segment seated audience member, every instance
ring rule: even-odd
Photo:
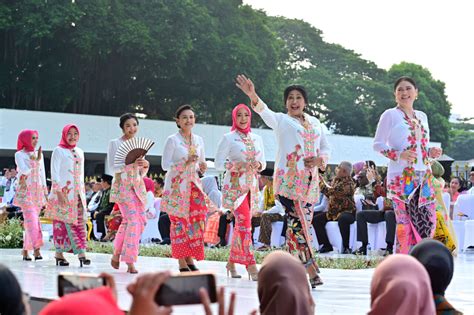
[[[333,248],[328,238],[325,226],[328,221],[337,221],[338,223],[343,243],[343,254],[347,254],[351,253],[349,248],[350,226],[355,220],[355,215],[356,211],[354,199],[354,194],[355,186],[353,180],[350,176],[352,172],[352,166],[350,162],[344,161],[339,164],[335,179],[330,186],[326,184],[323,186],[322,191],[329,199],[327,212],[317,214],[314,219],[314,226],[316,230],[317,240],[322,246],[319,252],[324,253],[331,252]]]
[[[97,209],[100,203],[102,195],[102,186],[99,179],[98,181],[94,183],[93,188],[93,194],[90,199],[88,203],[88,211],[90,212],[92,220],[94,217],[94,213]]]
[[[95,183],[96,182],[88,182],[86,183],[85,184],[85,188],[86,204],[88,205],[94,193],[93,187]]]
[[[112,241],[114,240],[119,228],[122,221],[122,215],[120,211],[118,203],[115,203],[111,213],[110,214],[107,218],[107,232],[106,236],[101,240],[103,241]]]
[[[213,176],[206,176],[201,179],[204,192],[219,210],[212,213],[208,213],[204,234],[204,242],[208,245],[214,246],[219,243],[218,230],[220,217],[223,213],[222,209],[222,195],[221,191],[219,191],[217,183],[217,177]]]
[[[155,208],[155,197],[154,193],[155,189],[155,184],[153,180],[147,177],[143,178],[145,184],[146,194],[146,202],[145,209],[146,217],[148,220],[153,219],[156,217],[157,212]]]
[[[453,219],[453,215],[454,205],[455,204],[460,193],[464,192],[464,184],[463,180],[459,177],[455,176],[457,177],[452,177],[452,178],[449,184],[449,189],[448,187],[447,191],[450,195],[451,199],[450,208],[450,216],[451,220]]]
[[[6,210],[8,213],[8,218],[21,217],[21,211],[20,213],[21,208],[15,205],[14,204],[14,199],[16,192],[17,172],[15,167],[5,168],[5,175],[2,181],[2,186],[4,186],[4,190],[2,199],[4,204],[6,204]]]
[[[376,268],[372,278],[371,287],[371,309],[367,315],[408,315],[431,315],[435,314],[435,305],[433,301],[430,279],[428,274],[423,265],[411,256],[402,254],[396,254],[388,257],[381,262]]]
[[[470,188],[469,189],[466,193],[471,195],[474,194],[474,167],[472,167],[469,175]]]
[[[110,202],[110,191],[113,177],[104,173],[101,178],[102,195],[98,206],[94,214],[94,219],[96,220],[97,232],[101,234],[101,240],[106,236],[105,221],[105,217],[109,215],[113,209],[114,203]]]
[[[373,223],[373,224],[385,221],[386,223],[386,239],[387,247],[384,255],[393,254],[393,249],[395,238],[396,220],[393,208],[389,208],[377,209],[375,196],[374,195],[373,184],[376,176],[375,167],[366,171],[361,171],[357,179],[358,185],[356,193],[364,196],[362,203],[362,211],[360,211],[356,214],[357,228],[357,240],[363,244],[354,254],[367,255],[368,237],[368,223]]]
[[[4,265],[0,263],[0,314],[17,315],[27,315],[31,314],[28,300],[27,295],[23,294],[19,283],[14,274]]]
[[[453,307],[445,298],[445,292],[452,279],[454,271],[454,262],[452,254],[445,245],[438,241],[430,239],[424,239],[412,248],[409,254],[418,260],[425,268],[430,278],[432,291],[434,296],[434,300],[437,314],[462,314]]]
[[[280,314],[285,315],[289,314],[296,315],[301,315],[314,314],[315,306],[309,287],[305,269],[301,262],[287,252],[279,251],[275,251],[266,256],[259,272],[257,290],[260,303],[260,312],[262,315],[273,314],[277,315]]]
[[[154,178],[154,194],[155,198],[161,198],[162,196],[162,195],[164,184],[163,178],[159,177],[158,176],[155,180]]]
[[[261,215],[254,218],[257,222],[256,226],[260,226],[260,231],[258,241],[264,245],[257,250],[267,250],[271,248],[272,223],[275,222],[284,221],[285,210],[279,201],[275,197],[273,189],[273,169],[266,169],[261,172],[261,179],[264,186],[262,191],[261,206],[262,211]]]

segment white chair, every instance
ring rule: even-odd
[[[459,220],[464,218],[468,220],[474,220],[474,195],[468,194],[461,194],[463,195],[459,195],[455,203],[454,207],[453,216],[453,220]],[[468,216],[466,217],[461,217],[457,214],[461,213]]]
[[[444,192],[442,195],[442,197],[446,208],[449,212],[451,200],[450,194],[448,192]]]
[[[319,250],[319,245],[315,231],[312,225],[310,225],[310,231],[312,238],[312,247],[318,250]]]
[[[470,246],[474,246],[474,220],[466,220],[465,223],[464,227],[465,227],[464,241],[462,247],[462,248],[464,251]]]
[[[284,222],[282,221],[275,221],[277,222],[272,222],[271,226],[272,226],[271,240],[271,244],[269,244],[273,247],[280,247],[284,242],[284,237],[281,236],[283,230]]]
[[[460,253],[462,251],[464,247],[465,227],[465,222],[467,221],[454,220],[452,221],[457,241],[456,247]]]
[[[337,221],[331,221],[326,223],[326,230],[330,243],[333,247],[334,249],[338,250],[339,253],[341,253],[343,249],[342,238]],[[354,222],[350,227],[350,232],[349,247],[351,248],[355,248],[356,238],[356,225]]]
[[[262,246],[263,244],[258,241],[260,232],[260,226],[256,226],[258,227],[255,227],[254,231],[253,236],[254,245],[256,248]]]
[[[159,217],[157,216],[157,217],[152,219],[148,219],[144,230],[141,236],[141,243],[143,244],[147,243],[151,243],[151,242],[153,238],[157,239],[161,239],[161,235],[159,231],[158,226]]]

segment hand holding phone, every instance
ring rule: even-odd
[[[83,274],[67,272],[62,273],[58,274],[58,296],[62,297],[62,296],[80,291],[85,290],[93,289],[107,284],[105,278],[98,275],[90,274]]]
[[[208,293],[211,302],[217,302],[217,297],[216,282],[214,274],[208,273],[194,273],[191,272],[169,277],[160,287],[155,297],[155,300],[158,305],[176,305],[197,304],[201,304],[201,298],[200,289],[204,288]]]
[[[155,303],[155,296],[158,290],[162,285],[170,276],[170,272],[159,272],[157,273],[152,273],[142,274],[136,278],[135,282],[131,283],[127,287],[128,292],[133,296],[132,304],[128,314],[130,315],[141,314],[171,314],[172,308],[161,306]]]

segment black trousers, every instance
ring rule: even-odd
[[[321,246],[321,244],[325,247],[330,247],[331,245],[326,232],[325,225],[329,221],[326,216],[326,212],[321,213],[313,217],[312,223],[315,230],[318,242]],[[350,225],[355,222],[355,217],[352,213],[344,212],[340,214],[338,219],[338,223],[343,243],[343,248],[349,248],[350,230]]]
[[[110,211],[98,211],[95,217],[97,229],[97,232],[102,233],[101,237],[105,237],[106,233],[105,224],[105,216],[111,215],[110,214],[112,209],[108,210]]]
[[[366,247],[368,243],[368,230],[367,223],[378,223],[386,220],[386,242],[389,246],[393,246],[395,238],[395,234],[396,224],[395,214],[393,210],[384,211],[374,210],[362,210],[356,214],[357,220],[357,240],[363,243]]]
[[[163,212],[160,212],[160,216],[158,222],[158,228],[163,242],[165,240],[170,240],[170,230],[171,222],[167,213]]]

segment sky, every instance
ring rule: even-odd
[[[474,102],[472,94],[474,87],[474,19],[472,15],[474,11],[474,2],[467,0],[444,1],[434,0],[391,1],[385,0],[283,0],[244,0],[244,4],[248,4],[257,9],[262,9],[269,15],[301,19],[311,24],[323,32],[323,37],[326,42],[339,44],[360,54],[362,58],[373,61],[380,67],[388,70],[392,65],[404,61],[418,64],[428,69],[434,78],[445,83],[448,99],[452,106],[451,114],[458,114],[462,117],[474,117]]]

